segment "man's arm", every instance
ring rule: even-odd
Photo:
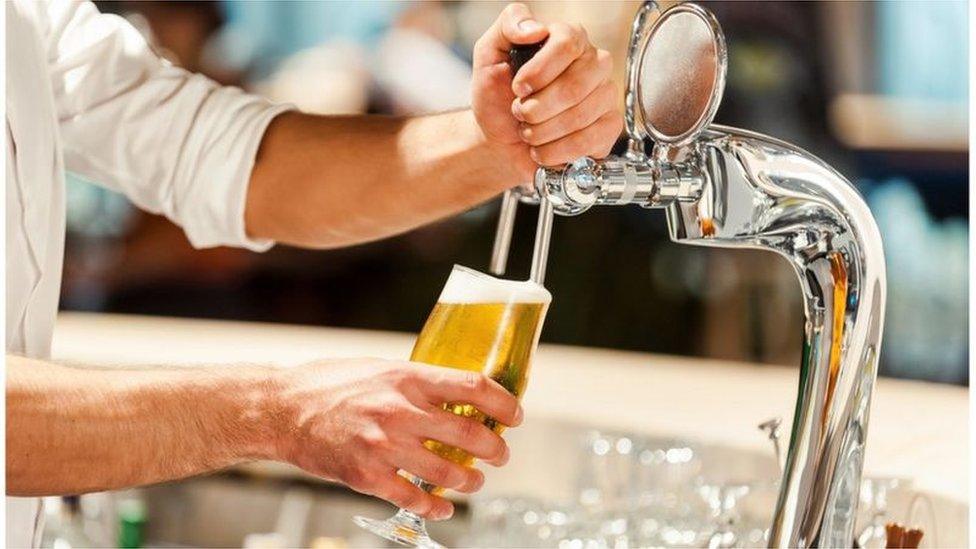
[[[559,165],[584,155],[605,157],[623,127],[616,90],[610,79],[611,65],[608,53],[591,46],[582,27],[556,23],[544,25],[534,21],[527,7],[512,3],[475,45],[472,87],[472,110],[415,118],[392,118],[368,116],[318,117],[295,113],[281,114],[267,127],[249,183],[245,219],[248,236],[310,247],[336,247],[386,237],[461,211],[520,183],[530,182],[537,164]],[[547,43],[512,79],[507,53],[513,45],[543,41]]]
[[[271,454],[268,445],[274,439],[267,417],[269,368],[254,366],[227,368],[108,369],[72,367],[15,356],[7,356],[7,473],[7,494],[19,496],[83,493],[151,483],[188,476]]]
[[[510,4],[474,46],[471,111],[408,119],[373,117],[322,117],[286,112],[290,109],[169,65],[156,56],[131,24],[114,15],[100,14],[92,3],[61,1],[45,4],[50,20],[46,40],[66,168],[89,180],[124,193],[141,208],[163,214],[182,226],[193,246],[235,245],[265,250],[274,240],[313,247],[332,247],[381,238],[468,208],[514,185],[530,181],[536,164],[559,165],[584,155],[605,156],[623,127],[608,52],[594,48],[579,25],[537,23],[524,5]],[[512,77],[507,61],[511,46],[545,41],[544,47]]]
[[[509,150],[486,141],[470,110],[413,118],[370,116],[315,116],[298,113],[282,113],[267,127],[251,177],[244,220],[250,237],[309,247],[327,248],[353,244],[393,235],[464,210],[518,184],[527,167],[512,165]]]
[[[516,399],[491,379],[474,373],[403,362],[372,359],[324,361],[283,369],[253,365],[123,369],[68,366],[7,355],[7,386],[6,479],[8,496],[74,494],[142,485],[195,475],[252,459],[272,459],[291,463],[321,477],[340,481],[358,491],[383,498],[431,518],[445,518],[451,514],[451,503],[422,491],[396,474],[401,468],[435,484],[469,493],[483,484],[483,473],[443,459],[422,446],[431,438],[465,449],[489,463],[500,465],[508,460],[508,449],[501,437],[480,424],[441,409],[442,402],[469,401],[507,425],[518,425],[522,414]]]

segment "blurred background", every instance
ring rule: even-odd
[[[968,229],[968,47],[966,2],[705,2],[722,23],[730,47],[728,86],[715,121],[773,135],[813,152],[845,174],[867,198],[883,233],[888,263],[889,296],[881,375],[968,385],[967,251]],[[69,233],[62,301],[64,309],[279,322],[417,332],[454,262],[486,270],[498,211],[497,200],[452,219],[381,242],[334,251],[304,251],[280,245],[264,255],[228,248],[193,251],[180,229],[163,218],[138,211],[122,197],[71,177],[69,184]],[[492,2],[222,2],[97,2],[102,10],[118,13],[135,23],[162,55],[185,68],[317,113],[419,114],[467,106],[471,47],[505,4]],[[799,364],[802,324],[800,292],[792,270],[776,255],[678,246],[667,239],[664,216],[637,208],[597,208],[578,218],[556,218],[547,284],[556,298],[543,335],[543,341],[775,364]],[[622,89],[625,47],[636,2],[530,3],[540,18],[583,22],[596,44],[613,52]],[[523,208],[517,220],[509,275],[527,277],[535,220],[534,208]]]
[[[968,5],[962,1],[899,1],[887,2],[704,2],[722,24],[729,46],[728,83],[716,122],[769,134],[809,150],[845,174],[867,198],[884,237],[888,271],[888,299],[881,375],[968,386]],[[388,240],[340,250],[312,252],[279,245],[263,255],[230,248],[193,250],[180,229],[163,218],[138,211],[124,198],[68,174],[68,240],[61,307],[72,310],[257,321],[418,332],[454,263],[486,271],[498,213],[496,200],[453,218]],[[227,0],[219,2],[96,2],[100,9],[126,17],[172,62],[229,84],[321,114],[422,114],[468,106],[471,47],[505,5],[498,2],[276,2]],[[637,208],[594,208],[581,217],[556,219],[546,284],[555,298],[542,338],[547,342],[791,366],[799,366],[803,317],[798,282],[786,262],[773,254],[680,246],[668,240],[664,215]],[[69,542],[80,519],[109,526],[78,539],[117,540],[121,547],[139,547],[150,508],[149,537],[165,546],[296,546],[315,537],[314,547],[375,546],[377,540],[351,526],[351,514],[388,514],[383,503],[296,475],[277,477],[261,467],[256,471],[239,469],[138,491],[49,500],[45,547],[85,546],[85,541]],[[682,514],[724,521],[742,485],[691,483],[711,467],[728,472],[742,465],[750,478],[772,479],[779,473],[770,455],[717,454],[673,440],[642,440],[629,435],[598,433],[556,465],[579,472],[575,486],[583,496],[613,480],[654,470],[647,485],[684,503],[698,498],[679,491],[697,485],[705,510],[685,509]],[[573,541],[568,547],[604,547],[567,531],[580,507],[553,507],[552,502],[486,498],[458,508],[471,519],[440,523],[435,538],[463,544],[536,546],[536,534]],[[596,44],[613,52],[620,90],[631,20],[639,2],[528,2],[541,20],[579,21]],[[861,492],[864,533],[878,543],[888,504],[900,514],[908,505],[907,479],[867,479]],[[535,208],[524,207],[517,218],[509,276],[526,278],[535,227]],[[772,505],[770,484],[749,486],[759,497],[755,524],[742,511],[749,542],[759,545]],[[650,545],[703,546],[692,526],[667,531],[653,525]],[[549,423],[539,426],[545,448],[576,448],[575,430]],[[531,436],[517,430],[507,435],[511,443],[533,448]],[[525,479],[530,473],[509,467],[511,479]],[[286,532],[288,537],[264,539],[261,532]],[[643,519],[657,520],[661,515],[640,508]],[[592,523],[618,525],[616,514]],[[673,515],[661,524],[682,525]]]

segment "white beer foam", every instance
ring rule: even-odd
[[[500,279],[460,265],[455,265],[439,298],[439,302],[446,303],[551,303],[551,293],[542,286],[532,281],[519,281]]]

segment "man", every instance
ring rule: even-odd
[[[509,426],[521,422],[521,410],[510,394],[484,376],[394,360],[325,360],[288,370],[259,364],[194,368],[105,369],[47,362],[57,305],[64,237],[64,170],[70,170],[126,194],[135,204],[180,223],[194,246],[237,245],[261,252],[277,242],[316,248],[344,246],[389,236],[464,210],[530,178],[537,164],[558,165],[583,155],[605,156],[622,127],[608,54],[591,46],[581,27],[559,23],[542,25],[523,4],[510,4],[475,45],[471,110],[414,118],[309,116],[213,82],[160,61],[133,28],[115,16],[100,14],[91,3],[7,2],[6,199],[7,491],[8,497],[7,546],[37,545],[40,496],[114,489],[185,477],[252,459],[278,459],[432,518],[450,517],[451,503],[415,488],[395,473],[402,468],[438,485],[471,493],[482,485],[482,473],[445,461],[420,444],[429,437],[460,447],[497,466],[509,459],[504,440],[479,424],[440,410],[443,401],[469,401]],[[512,80],[506,60],[511,45],[546,41],[544,48]]]

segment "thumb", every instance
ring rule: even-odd
[[[483,67],[508,61],[508,52],[515,45],[519,45],[536,43],[545,39],[549,33],[545,26],[535,20],[533,15],[526,5],[519,3],[512,3],[505,8],[493,24],[475,46],[474,57],[474,67]]]
[[[546,28],[536,20],[528,7],[520,3],[512,3],[500,15],[499,20],[502,37],[505,42],[504,49],[508,50],[513,45],[530,44],[538,42],[549,36]]]

